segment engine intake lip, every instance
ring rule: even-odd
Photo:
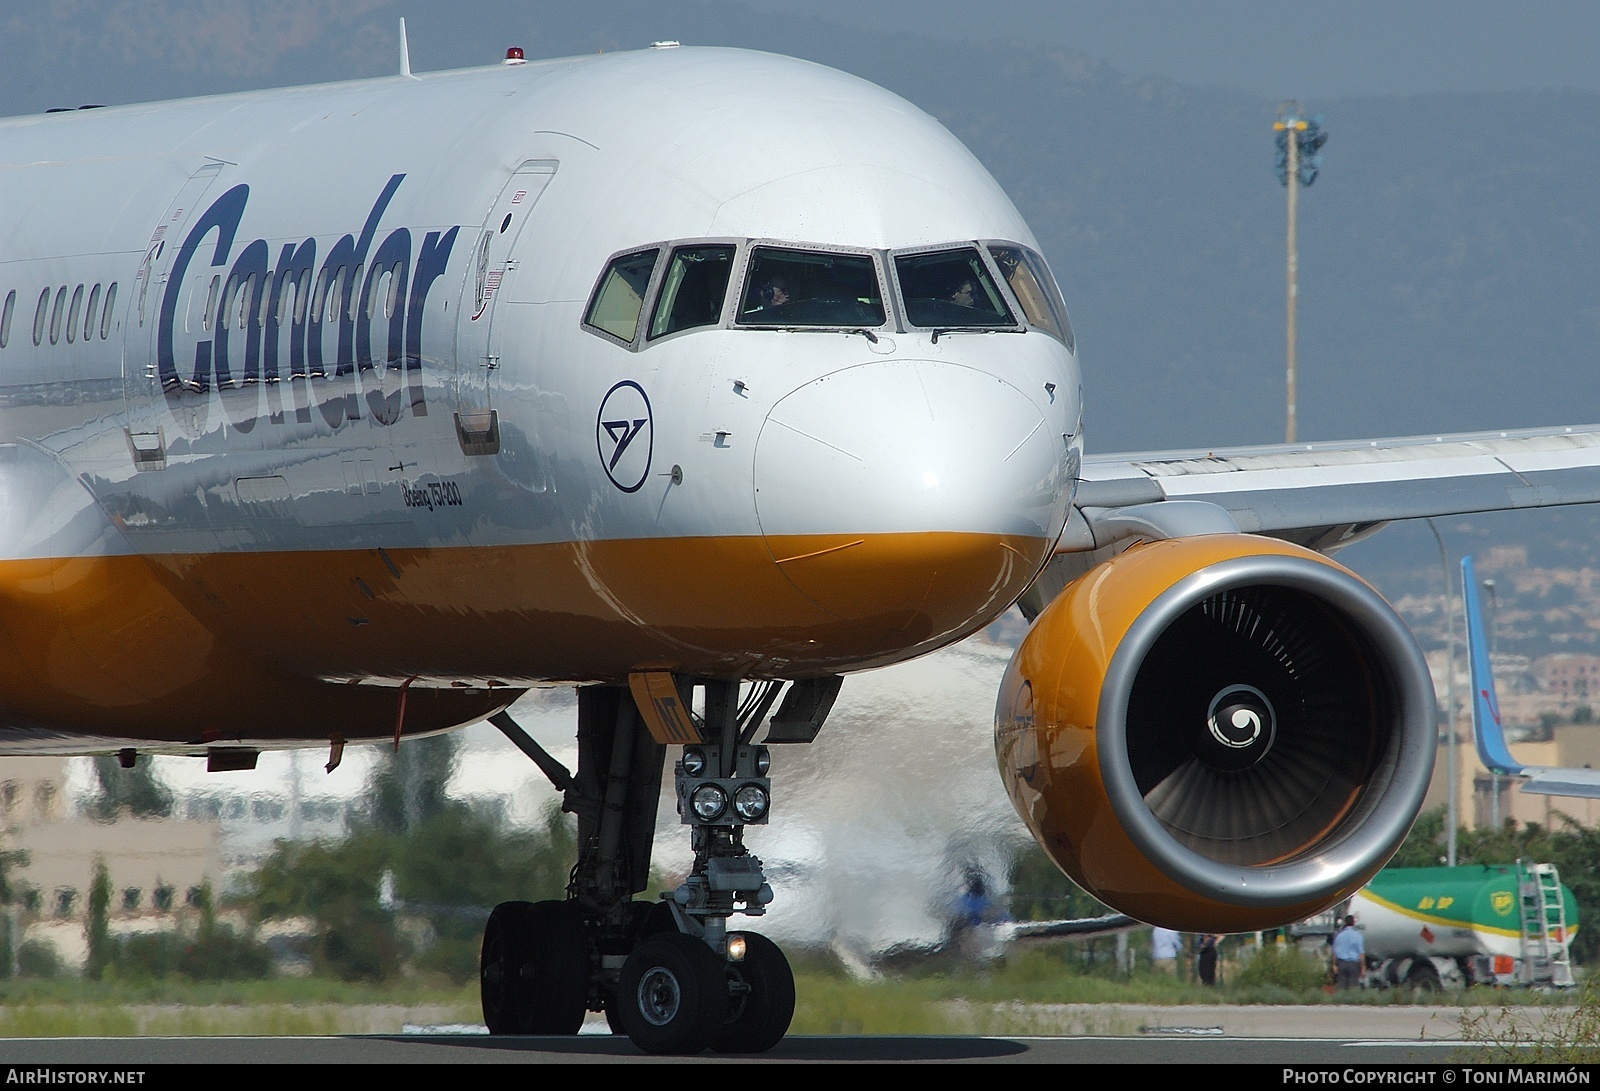
[[[1131,842],[1160,870],[1198,896],[1244,907],[1287,907],[1336,896],[1346,887],[1361,881],[1399,846],[1419,809],[1432,772],[1436,728],[1431,677],[1412,635],[1386,601],[1364,582],[1329,563],[1307,557],[1261,554],[1226,559],[1189,574],[1156,597],[1131,625],[1111,659],[1102,687],[1097,712],[1098,765],[1108,800]],[[1304,592],[1339,614],[1372,652],[1375,669],[1394,709],[1386,746],[1375,756],[1371,778],[1333,830],[1283,861],[1259,865],[1235,864],[1212,859],[1177,840],[1146,803],[1129,758],[1128,712],[1138,672],[1158,639],[1187,611],[1211,597],[1227,591],[1254,587],[1285,588]]]

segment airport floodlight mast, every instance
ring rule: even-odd
[[[1295,443],[1297,434],[1296,403],[1297,201],[1298,186],[1311,186],[1316,179],[1322,160],[1321,149],[1329,138],[1320,117],[1307,118],[1298,102],[1291,100],[1280,103],[1274,126],[1277,150],[1276,167],[1279,180],[1287,189],[1287,275],[1286,442]]]

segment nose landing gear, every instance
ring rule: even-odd
[[[731,914],[762,915],[773,896],[759,861],[743,844],[743,827],[767,822],[771,790],[767,747],[752,742],[782,683],[764,683],[739,707],[737,682],[705,682],[705,716],[690,719],[681,712],[692,706],[682,680],[667,680],[683,697],[675,723],[663,725],[658,702],[646,702],[643,715],[631,689],[598,686],[579,689],[579,772],[571,776],[503,713],[491,720],[565,792],[564,809],[578,814],[579,854],[565,902],[508,902],[496,907],[485,930],[481,968],[484,1021],[493,1034],[576,1034],[586,1010],[604,1011],[613,1030],[622,1030],[642,1049],[650,1053],[759,1052],[772,1048],[786,1034],[796,1005],[793,974],[778,945],[756,933],[727,931]],[[678,888],[654,904],[630,900],[646,887],[662,765],[667,741],[687,743],[674,771],[680,821],[690,827],[695,858],[690,874]],[[772,741],[810,742],[839,692],[837,678],[794,686],[773,721]]]
[[[727,1013],[729,995],[723,963],[701,939],[681,932],[664,932],[642,941],[622,967],[615,998],[618,1018],[629,1037],[648,1053],[696,1053],[706,1048],[721,1029]]]

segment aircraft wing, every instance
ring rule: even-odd
[[[1523,772],[1532,774],[1521,786],[1521,791],[1527,793],[1587,798],[1600,798],[1600,770],[1585,768],[1549,768],[1541,769],[1527,768]]]
[[[1098,548],[1130,534],[1124,509],[1136,508],[1146,517],[1177,519],[1180,512],[1158,513],[1146,505],[1196,500],[1227,512],[1238,530],[1283,538],[1324,551],[1355,540],[1389,521],[1512,509],[1600,502],[1600,424],[1567,428],[1143,454],[1086,456],[1075,502],[1077,513],[1057,549],[1064,552]],[[1182,534],[1187,515],[1174,528]],[[1196,530],[1209,529],[1200,517]]]
[[[1043,921],[1008,921],[995,925],[999,936],[1004,941],[1055,939],[1066,938],[1092,938],[1147,927],[1143,923],[1125,914],[1112,914],[1099,917]]]

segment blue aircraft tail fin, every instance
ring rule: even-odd
[[[1465,556],[1461,562],[1468,638],[1468,650],[1472,688],[1472,716],[1474,741],[1480,760],[1493,773],[1516,775],[1524,768],[1510,755],[1501,721],[1489,654],[1489,648],[1471,556]]]

